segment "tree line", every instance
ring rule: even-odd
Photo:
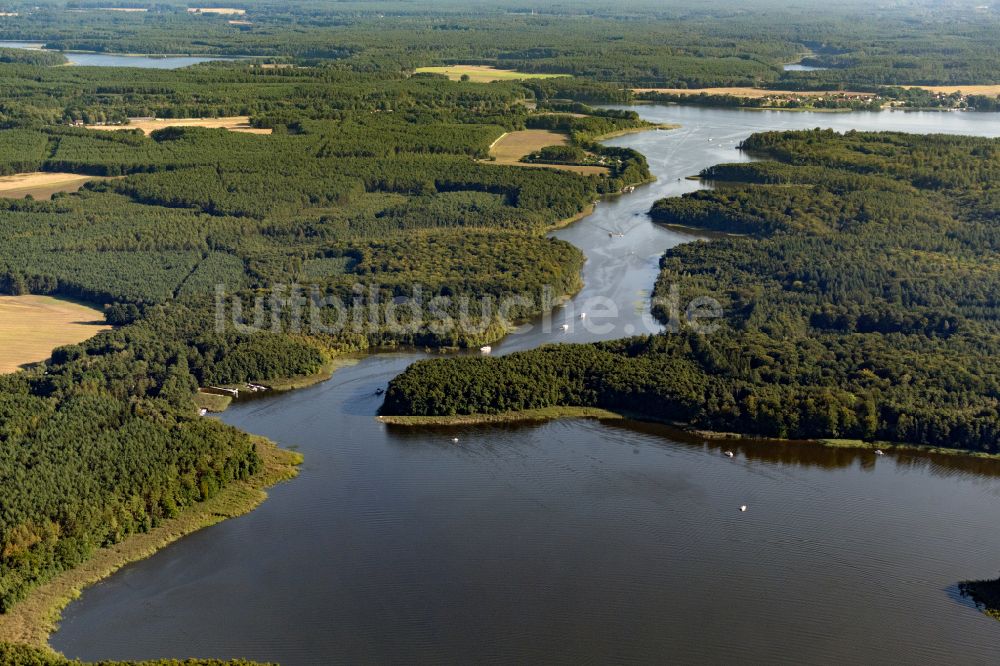
[[[601,344],[554,346],[495,359],[434,360],[417,363],[392,382],[383,408],[386,413],[440,415],[499,412],[557,405],[596,406],[718,430],[790,438],[853,438],[948,447],[993,453],[1000,451],[1000,368],[994,360],[1000,350],[1000,311],[995,296],[1000,287],[993,265],[1000,238],[996,212],[1000,143],[995,139],[815,130],[754,134],[741,147],[768,161],[715,166],[701,174],[716,183],[716,188],[656,202],[651,213],[658,222],[741,234],[707,242],[691,242],[669,250],[663,258],[653,300],[662,304],[676,285],[682,300],[709,295],[720,301],[725,313],[723,329],[705,336],[686,330]],[[653,313],[669,324],[669,311],[661,305]]]

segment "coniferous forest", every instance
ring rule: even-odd
[[[0,199],[0,292],[50,294],[107,305],[107,319],[119,327],[80,344],[58,349],[45,366],[0,378],[0,547],[0,611],[8,608],[39,583],[136,532],[144,531],[258,470],[259,462],[249,437],[217,422],[198,418],[191,396],[198,387],[317,374],[333,353],[389,345],[465,346],[482,344],[504,333],[499,319],[477,330],[437,330],[419,320],[401,331],[375,319],[363,329],[306,334],[247,332],[215,325],[213,294],[217,286],[248,304],[278,283],[345,303],[356,297],[356,285],[376,285],[370,300],[412,299],[418,286],[426,297],[481,298],[540,292],[547,285],[559,295],[577,290],[582,256],[576,248],[541,234],[560,220],[578,214],[601,195],[649,178],[644,158],[633,151],[612,150],[613,168],[597,176],[490,164],[488,147],[502,134],[532,124],[524,99],[544,100],[546,93],[510,83],[494,86],[447,81],[444,77],[391,75],[319,67],[306,72],[227,66],[156,73],[160,83],[129,83],[113,70],[52,74],[69,104],[53,117],[13,103],[0,136],[0,173],[63,172],[95,176],[79,193],[54,195],[52,200]],[[269,135],[242,134],[221,129],[167,128],[145,136],[139,130],[97,131],[66,125],[72,120],[105,121],[149,112],[160,115],[248,113]],[[565,132],[578,128],[589,150],[601,152],[596,133],[641,125],[634,113],[565,123]],[[22,65],[0,65],[28,89],[34,84]],[[507,313],[514,320],[538,313],[540,299]],[[269,312],[288,324],[289,312]]]
[[[57,350],[43,363],[0,377],[0,615],[57,575],[257,474],[264,464],[249,435],[200,414],[193,399],[198,389],[322,375],[337,354],[398,346],[468,349],[498,340],[509,324],[537,315],[555,298],[579,290],[583,253],[545,232],[586,212],[596,200],[651,179],[645,157],[634,150],[602,146],[602,136],[649,127],[635,112],[598,108],[637,100],[632,88],[731,86],[876,92],[907,104],[951,106],[952,102],[902,86],[1000,84],[997,11],[987,7],[906,2],[877,9],[878,21],[864,21],[871,3],[797,9],[778,2],[726,3],[707,9],[643,0],[613,7],[591,0],[538,10],[510,2],[244,2],[242,18],[198,12],[171,0],[110,12],[102,0],[14,1],[0,8],[0,40],[39,42],[46,50],[0,48],[0,176],[65,173],[90,178],[79,192],[0,199],[0,294],[68,296],[102,308],[113,329]],[[417,363],[392,382],[382,411],[387,414],[447,415],[503,412],[562,405],[601,407],[708,429],[792,438],[854,438],[1000,453],[999,277],[1000,142],[984,138],[817,132],[758,133],[742,145],[762,162],[718,165],[701,174],[715,188],[657,202],[649,213],[656,222],[721,232],[722,239],[682,245],[663,256],[655,296],[715,296],[725,308],[721,331],[704,336],[675,323],[663,306],[654,312],[672,331],[659,335],[586,345],[550,346],[501,358],[461,357]],[[481,327],[443,329],[420,317],[399,326],[373,305],[439,298],[441,318],[460,319],[459,302],[525,297],[502,317],[494,312]],[[69,66],[65,52],[222,55],[233,58],[176,70]],[[299,294],[331,303],[361,303],[374,317],[356,329],[297,329]],[[543,147],[519,164],[497,164],[490,151],[505,134],[527,129],[557,132],[566,145]],[[417,70],[455,64],[490,66],[555,77],[476,83]],[[220,118],[246,115],[252,134],[200,127],[168,127],[145,134],[130,119]],[[255,332],[217,314],[220,292],[268,325]],[[0,663],[64,664],[48,653],[0,644]],[[995,94],[962,97],[964,108],[997,109]],[[660,97],[650,100],[725,105],[732,99]],[[871,101],[849,100],[829,106],[875,109]],[[786,72],[785,64],[800,61],[823,69]],[[548,166],[597,167],[592,176]]]
[[[701,174],[717,187],[657,202],[649,213],[658,222],[739,235],[678,246],[663,257],[655,294],[662,306],[653,310],[670,329],[676,327],[666,306],[672,285],[678,286],[682,303],[703,295],[717,298],[726,314],[721,331],[699,334],[683,325],[673,333],[591,345],[556,345],[501,358],[422,361],[392,382],[383,411],[388,414],[444,415],[503,412],[561,405],[601,407],[716,430],[786,438],[850,438],[891,441],[997,453],[1000,440],[1000,383],[996,256],[1000,238],[997,222],[1000,143],[996,139],[851,132],[816,131],[755,134],[741,146],[765,161],[714,166]]]
[[[559,4],[443,0],[430,7],[421,4],[393,2],[253,1],[237,3],[247,11],[240,22],[230,23],[231,16],[188,13],[188,5],[170,0],[153,3],[132,3],[148,9],[141,13],[84,11],[106,6],[97,0],[74,0],[70,2],[12,2],[6,7],[18,17],[0,17],[0,39],[45,42],[51,49],[105,52],[258,56],[307,62],[337,61],[368,70],[395,70],[455,63],[484,64],[530,72],[563,74],[625,86],[679,88],[767,85],[805,89],[889,85],[935,85],[999,83],[996,11],[987,4],[904,2],[877,7],[855,0],[833,5],[801,5],[765,0],[750,5],[730,0],[694,11],[687,3],[633,0],[620,6],[591,0],[577,0],[570,9]],[[803,59],[804,64],[826,69],[785,72],[783,65]]]

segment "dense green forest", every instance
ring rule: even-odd
[[[46,365],[0,378],[0,613],[48,578],[83,561],[97,549],[151,528],[234,481],[255,474],[261,464],[248,436],[198,414],[191,399],[196,388],[318,373],[336,351],[402,344],[476,346],[504,334],[506,322],[537,314],[548,288],[555,297],[578,290],[582,254],[567,243],[545,238],[543,231],[583,210],[601,195],[650,178],[645,159],[635,152],[595,144],[596,135],[643,125],[634,114],[598,112],[591,116],[533,115],[524,100],[546,103],[555,94],[591,99],[600,85],[567,83],[472,85],[435,76],[355,72],[345,68],[265,69],[241,64],[173,71],[55,68],[0,62],[6,129],[0,131],[0,174],[64,171],[98,177],[77,194],[57,194],[50,200],[0,199],[0,293],[49,293],[108,305],[107,320],[119,327],[83,343],[58,349]],[[504,131],[553,122],[579,144],[613,159],[608,176],[595,176],[491,164],[488,148]],[[143,112],[161,116],[251,114],[254,126],[274,131],[261,136],[202,128],[167,128],[146,136],[137,131],[104,132],[66,125],[71,120],[118,121]],[[531,300],[464,325],[461,304],[527,295]],[[242,319],[216,321],[216,288],[241,305]],[[438,308],[402,319],[387,306],[430,298]],[[334,328],[341,307],[353,303],[366,307],[360,326]],[[301,328],[292,300],[317,303],[319,315]],[[255,309],[256,297],[279,294]],[[260,320],[264,333],[242,328]]]
[[[656,221],[742,235],[678,246],[664,255],[654,298],[655,314],[669,326],[666,334],[591,345],[553,346],[500,358],[423,361],[414,365],[390,385],[384,413],[434,415],[489,413],[557,405],[599,406],[719,430],[792,438],[858,438],[950,447],[997,453],[1000,446],[1000,314],[997,252],[1000,248],[1000,140],[979,138],[817,131],[754,134],[741,147],[766,161],[716,166],[701,174],[717,187],[657,202],[650,213]],[[666,303],[672,288],[678,288],[681,302],[708,295],[722,303],[725,314],[722,330],[703,335],[670,321]]]
[[[329,3],[311,0],[284,3],[256,0],[238,4],[248,12],[234,23],[232,17],[188,12],[185,4],[168,1],[131,3],[149,11],[132,13],[101,11],[102,2],[53,1],[7,3],[8,10],[19,15],[0,18],[0,38],[44,41],[50,48],[110,52],[252,55],[308,63],[336,60],[372,70],[397,71],[434,64],[479,63],[536,72],[560,73],[636,87],[684,87],[774,85],[808,88],[868,85],[1000,83],[997,9],[973,0],[943,4],[914,0],[877,7],[857,0],[825,6],[761,1],[750,6],[732,0],[700,9],[678,1],[631,0],[611,6],[591,0],[563,4],[442,0],[431,5],[394,1]],[[806,63],[828,68],[820,71],[784,71],[783,65],[805,57]]]
[[[606,195],[651,178],[646,162],[636,151],[601,146],[600,136],[645,127],[635,114],[586,106],[631,101],[628,86],[782,85],[828,86],[997,81],[996,12],[913,3],[878,10],[878,20],[858,24],[862,3],[821,11],[765,3],[751,12],[734,3],[704,11],[643,1],[612,9],[591,0],[536,12],[519,4],[372,2],[248,2],[242,18],[192,13],[175,1],[149,3],[147,12],[108,12],[98,0],[8,2],[0,19],[0,39],[43,41],[52,49],[255,56],[176,70],[69,67],[61,53],[0,48],[0,176],[41,170],[94,176],[80,192],[45,199],[0,199],[0,293],[65,295],[104,306],[113,330],[56,351],[47,363],[0,379],[0,613],[60,572],[257,472],[262,464],[248,436],[199,414],[191,398],[197,388],[320,373],[336,352],[396,345],[474,347],[499,338],[508,323],[539,313],[546,300],[578,289],[582,253],[543,233]],[[386,411],[431,414],[508,410],[558,404],[601,405],[721,428],[786,436],[821,435],[893,439],[994,451],[997,443],[996,282],[997,143],[984,140],[806,133],[756,137],[745,144],[770,162],[717,168],[703,176],[730,183],[716,190],[656,204],[652,215],[664,222],[746,233],[747,237],[682,247],[664,258],[660,292],[675,278],[689,292],[723,295],[727,334],[707,338],[689,332],[580,347],[553,347],[500,359],[466,358],[417,364],[392,384]],[[539,155],[540,161],[591,156],[609,166],[602,176],[490,163],[489,147],[502,133],[528,127],[565,132],[571,145]],[[418,66],[457,62],[575,76],[481,85],[412,72]],[[128,131],[129,117],[215,117],[245,115],[269,136],[200,128]],[[438,326],[462,321],[464,302],[497,302],[515,296],[529,298],[469,326]],[[360,305],[367,315],[359,327],[336,329],[337,304]],[[0,645],[0,662],[59,664],[48,657]],[[784,72],[782,65],[808,53],[832,68],[818,73]],[[435,319],[419,314],[401,323],[388,306],[435,302]],[[242,308],[243,321],[216,318],[220,296]],[[319,302],[319,318],[303,328],[297,305]],[[79,124],[124,125],[124,132],[94,131]],[[246,320],[258,320],[267,331],[248,332]],[[887,28],[901,39],[876,39]]]

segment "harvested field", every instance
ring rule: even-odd
[[[568,139],[566,135],[548,130],[522,130],[504,134],[490,147],[490,154],[496,159],[493,163],[533,168],[552,168],[590,175],[597,174],[603,174],[608,171],[605,167],[585,165],[565,165],[529,164],[518,161],[523,157],[547,146],[568,144]]]
[[[246,10],[244,9],[214,7],[216,8],[187,8],[188,13],[205,14],[228,15],[246,15]]]
[[[922,88],[929,91],[939,93],[950,94],[956,92],[960,92],[964,94],[983,95],[997,96],[1000,95],[1000,85],[952,85],[948,86],[905,86],[908,88]]]
[[[171,127],[190,127],[221,128],[236,132],[240,132],[256,134],[272,134],[272,129],[262,129],[251,127],[247,116],[237,116],[233,117],[207,118],[146,119],[131,119],[128,125],[88,125],[87,129],[110,131],[140,129],[147,135],[156,130]]]
[[[496,81],[516,80],[536,78],[551,78],[567,75],[524,73],[511,70],[502,70],[490,66],[470,65],[454,65],[449,66],[420,67],[415,70],[416,73],[432,73],[443,74],[452,80],[460,80],[463,75],[468,75],[471,82],[486,83]]]
[[[78,303],[46,296],[26,295],[22,296],[0,296],[0,373],[14,372],[24,365],[46,360],[56,347],[81,342],[110,327],[106,325],[101,311]]]
[[[93,176],[56,172],[31,172],[6,176],[0,176],[0,197],[9,198],[24,198],[30,195],[36,199],[50,199],[53,194],[59,192],[77,192],[86,182],[97,179]]]

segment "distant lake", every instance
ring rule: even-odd
[[[234,60],[230,57],[194,56],[153,56],[141,55],[63,52],[70,64],[81,66],[116,67],[127,67],[161,69],[176,69],[204,62],[219,60]],[[33,42],[7,41],[0,41],[0,48],[11,48],[35,50],[46,50],[43,43]]]
[[[816,71],[825,70],[829,68],[823,67],[819,67],[806,65],[799,63],[793,63],[784,65],[784,71]]]

